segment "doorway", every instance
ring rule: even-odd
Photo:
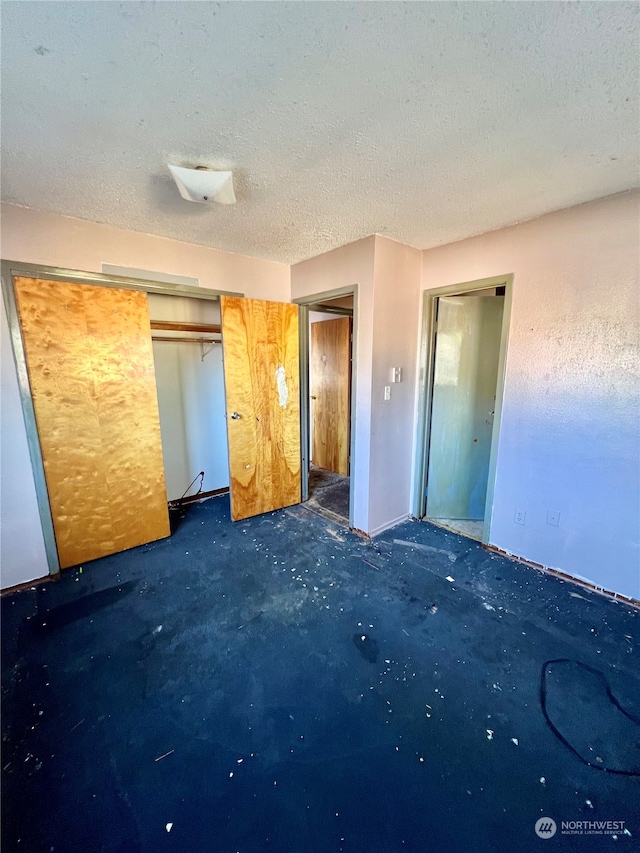
[[[352,526],[352,481],[353,411],[352,400],[354,392],[353,373],[355,290],[348,289],[314,296],[300,304],[301,344],[303,479],[303,500],[308,509],[343,526]]]
[[[415,516],[485,543],[489,542],[504,372],[511,300],[511,275],[425,292],[422,352],[425,382],[421,388],[419,428],[418,493],[414,498]]]

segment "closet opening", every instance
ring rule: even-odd
[[[2,260],[3,291],[49,572],[53,577],[66,568],[170,536],[169,503],[214,494],[229,487],[224,384],[221,379],[220,298],[223,292],[167,281],[68,270]]]
[[[149,294],[148,299],[168,503],[172,533],[184,517],[187,503],[228,492],[229,476],[220,312],[220,300],[206,301],[171,295]]]

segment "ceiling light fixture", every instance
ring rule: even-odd
[[[233,175],[231,171],[215,171],[202,166],[190,168],[168,165],[182,197],[186,200],[201,203],[214,202],[222,204],[234,204],[236,200],[233,185]]]

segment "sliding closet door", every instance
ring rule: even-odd
[[[298,305],[221,296],[223,346],[230,476],[231,517],[235,521],[298,503],[301,499],[300,412],[298,317]]]
[[[170,535],[148,309],[146,294],[135,291],[19,277],[15,279],[16,297],[60,563],[64,568]]]

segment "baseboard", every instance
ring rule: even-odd
[[[481,546],[487,550],[501,555],[535,569],[545,574],[551,575],[572,583],[616,601],[621,601],[634,607],[640,610],[640,600],[616,592],[597,585],[587,580],[567,573],[555,568],[549,567],[543,565],[516,555],[492,545],[484,544]]]
[[[369,537],[373,538],[390,529],[410,519],[410,515],[407,513],[405,513],[395,519],[381,525],[371,530],[369,534],[368,533]]]
[[[370,534],[366,533],[363,531],[359,529],[354,527],[350,527],[349,530],[353,533],[365,539],[371,539]]]
[[[10,595],[28,589],[32,589],[45,583],[58,580],[60,577],[60,573],[53,575],[48,575],[12,586],[4,588],[0,591],[0,596]]]

